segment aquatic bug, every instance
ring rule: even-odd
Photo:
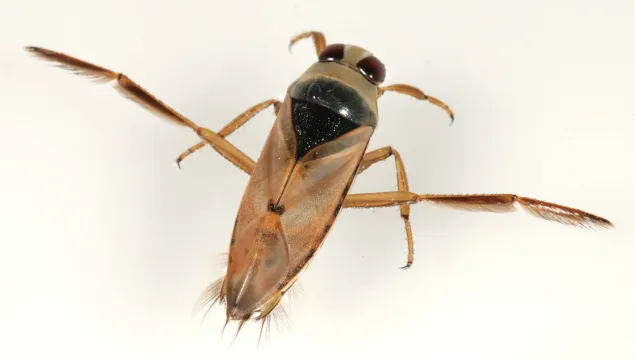
[[[304,38],[313,39],[318,60],[289,86],[283,101],[266,100],[249,108],[217,132],[199,126],[156,98],[127,76],[54,51],[36,47],[25,48],[32,54],[95,80],[115,83],[115,88],[125,96],[161,116],[192,129],[201,140],[178,157],[177,164],[190,154],[208,145],[250,176],[236,219],[230,242],[225,276],[211,285],[201,296],[201,307],[225,304],[227,321],[238,321],[240,330],[247,320],[261,320],[263,326],[283,297],[293,286],[302,270],[306,268],[324,241],[342,208],[398,207],[406,230],[408,252],[405,269],[413,264],[414,250],[410,219],[410,205],[423,202],[444,205],[472,211],[513,212],[518,205],[537,217],[566,224],[587,227],[612,227],[608,220],[580,210],[512,194],[449,195],[419,194],[410,191],[403,160],[398,151],[389,146],[366,152],[368,144],[378,123],[377,99],[388,92],[401,93],[430,103],[446,111],[453,121],[453,111],[443,102],[410,85],[398,84],[382,86],[387,71],[381,61],[368,51],[355,45],[328,44],[321,32],[305,32],[292,38],[289,47]],[[258,160],[254,161],[228,141],[227,137],[257,114],[271,106],[277,116]],[[393,156],[395,162],[398,191],[358,194],[349,194],[350,187],[356,177],[374,164]]]

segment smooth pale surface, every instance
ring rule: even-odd
[[[580,208],[611,219],[617,227],[610,231],[591,232],[541,221],[526,214],[470,214],[423,205],[411,208],[417,253],[414,267],[405,273],[396,269],[406,261],[405,232],[397,209],[345,210],[307,272],[299,278],[304,292],[290,301],[287,330],[272,329],[272,340],[261,344],[259,359],[309,358],[330,355],[386,358],[381,352],[431,359],[635,359],[635,231],[633,226],[635,130],[635,1],[462,1],[424,2],[368,1],[272,2],[112,1],[93,4],[82,0],[2,2],[0,21],[0,153],[3,159],[0,180],[0,317],[1,359],[207,359],[252,352],[256,345],[258,326],[250,323],[228,351],[234,328],[228,327],[223,341],[218,341],[224,317],[220,309],[211,313],[203,329],[189,311],[204,287],[222,273],[218,253],[225,252],[247,177],[208,148],[186,160],[180,172],[172,162],[181,151],[199,140],[190,131],[172,126],[123,98],[107,85],[95,85],[27,56],[20,47],[27,45],[47,47],[123,72],[192,120],[216,130],[254,103],[283,94],[288,85],[316,59],[310,40],[296,46],[291,56],[286,49],[291,35],[314,28],[325,32],[328,41],[358,44],[375,53],[386,64],[389,83],[408,82],[449,103],[457,116],[453,128],[441,108],[389,93],[380,100],[380,124],[370,148],[393,144],[404,158],[413,192],[511,192]],[[229,139],[255,158],[274,119],[270,109]],[[394,165],[388,161],[368,170],[354,185],[353,192],[396,191]]]

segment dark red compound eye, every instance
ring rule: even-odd
[[[331,44],[326,47],[318,56],[319,61],[323,62],[332,61],[337,61],[343,59],[344,55],[344,44]]]
[[[359,70],[367,79],[375,84],[380,84],[385,80],[386,72],[384,64],[378,59],[374,56],[370,56],[363,59],[357,63],[357,67]]]

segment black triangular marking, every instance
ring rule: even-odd
[[[292,99],[292,119],[297,141],[296,161],[300,159],[309,151],[319,145],[333,140],[350,131],[360,126],[354,123],[338,114],[322,106],[302,100]]]

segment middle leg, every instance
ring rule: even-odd
[[[259,113],[268,107],[272,105],[274,106],[274,112],[277,117],[280,106],[280,101],[273,99],[269,99],[253,106],[242,113],[220,130],[217,135],[223,138],[227,137],[250,120]],[[187,157],[205,146],[208,142],[204,140],[189,148],[178,156],[176,162],[178,167],[181,168],[180,163]]]
[[[397,185],[400,192],[409,192],[408,182],[403,161],[400,155],[395,149],[390,146],[388,146],[366,153],[361,162],[358,172],[360,174],[372,165],[389,157],[393,156],[395,160],[397,181]],[[410,204],[402,204],[400,207],[400,214],[402,219],[403,219],[406,231],[408,251],[407,264],[401,268],[403,269],[408,269],[413,264],[414,256],[414,245],[411,224],[409,219],[410,213]],[[343,206],[347,207],[346,201]]]

